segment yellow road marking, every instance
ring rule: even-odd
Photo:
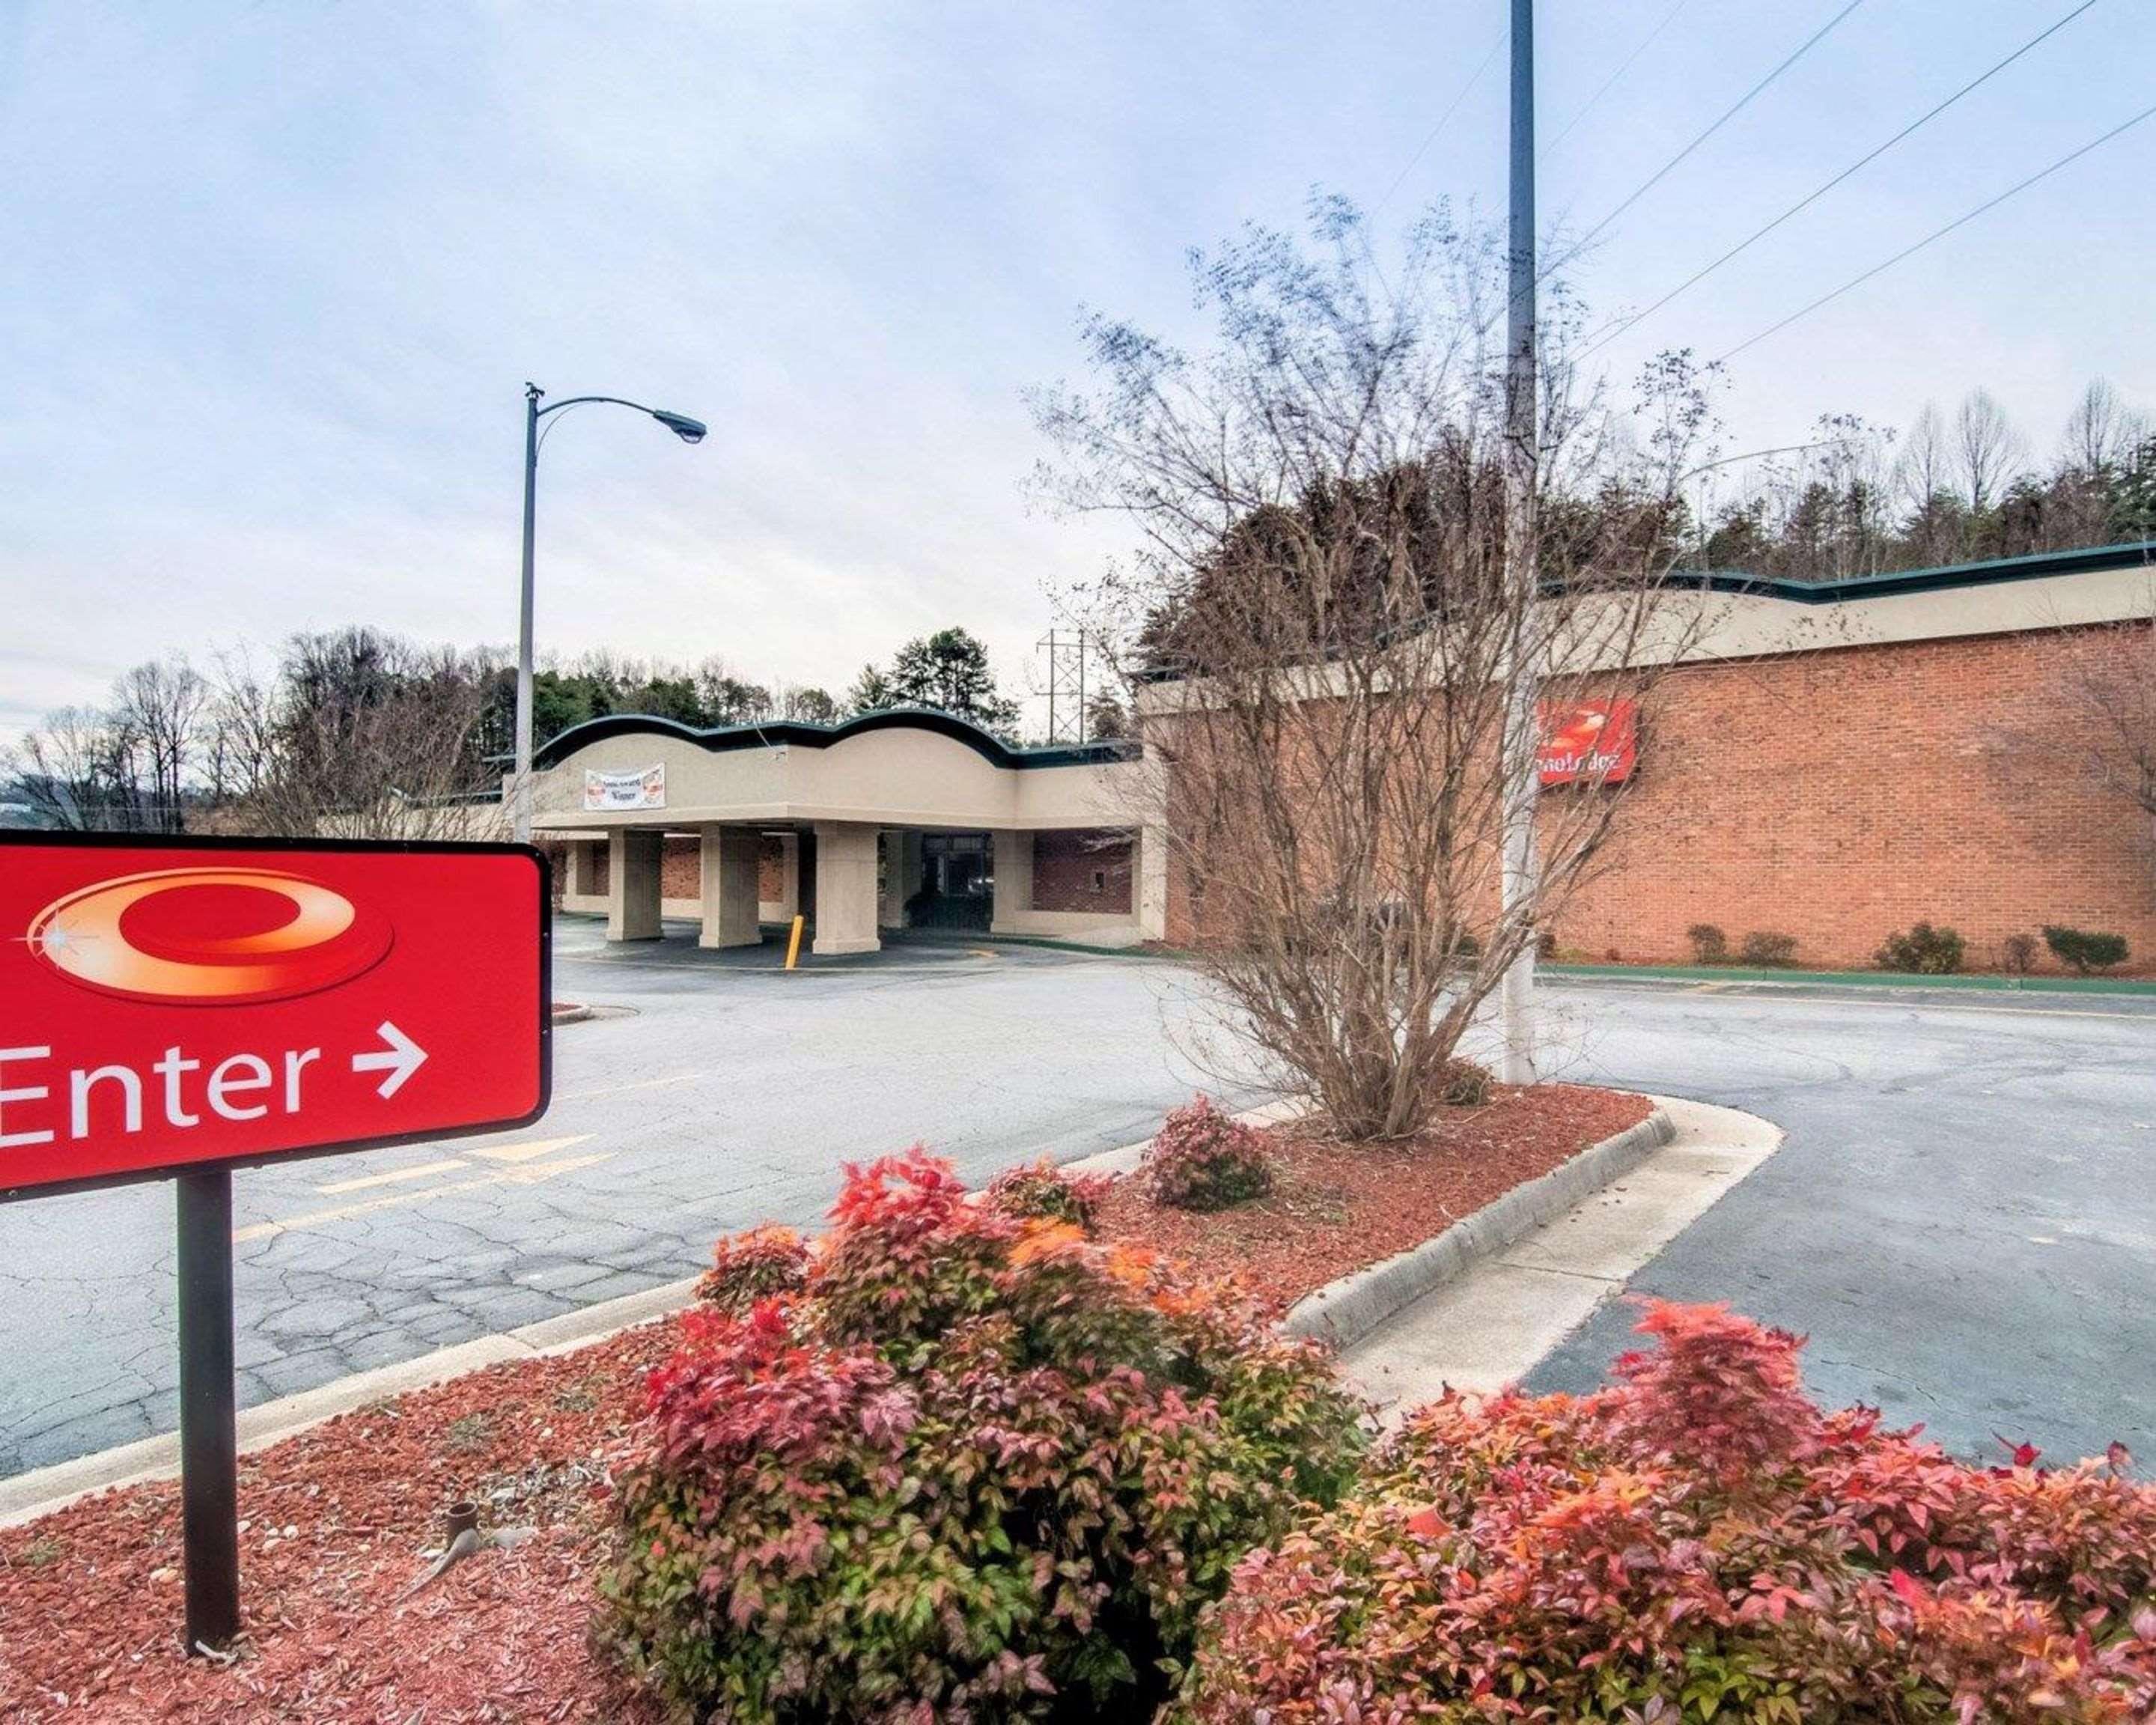
[[[507,1145],[477,1148],[469,1153],[474,1156],[501,1163],[521,1163],[587,1141],[592,1134],[579,1134],[567,1137]]]
[[[508,1168],[422,1189],[393,1194],[367,1200],[259,1223],[234,1230],[231,1238],[237,1244],[417,1203],[449,1194],[485,1187],[506,1184],[531,1185],[562,1173],[592,1166],[612,1158],[616,1153],[598,1153],[557,1163]]]
[[[608,1086],[557,1096],[553,1100],[557,1102],[569,1102],[645,1089],[674,1085],[693,1081],[706,1075],[699,1072],[689,1072],[674,1076]]]
[[[383,1185],[403,1183],[456,1170],[467,1165],[460,1159],[449,1159],[371,1175],[319,1184],[316,1189],[325,1195],[331,1195]]]
[[[501,1183],[529,1184],[536,1183],[555,1175],[595,1165],[610,1159],[618,1153],[597,1153],[556,1163],[510,1170],[490,1178],[487,1182],[473,1181],[459,1184]],[[445,1189],[459,1189],[456,1185]]]

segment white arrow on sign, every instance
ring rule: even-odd
[[[380,1084],[377,1093],[382,1098],[392,1097],[428,1058],[426,1052],[392,1022],[385,1019],[377,1029],[386,1046],[382,1050],[353,1055],[351,1063],[353,1071],[387,1070],[388,1075]]]

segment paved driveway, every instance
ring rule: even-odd
[[[587,921],[562,925],[559,992],[634,1010],[558,1034],[556,1106],[539,1127],[510,1138],[417,1146],[247,1173],[237,1180],[240,1391],[249,1404],[691,1273],[716,1235],[767,1218],[809,1221],[829,1203],[841,1163],[927,1140],[973,1176],[1044,1153],[1072,1157],[1137,1138],[1231,1055],[1187,1045],[1204,1014],[1193,978],[1165,963],[1014,948],[911,947],[788,975],[698,953],[683,937],[609,955]],[[1768,1115],[1791,1127],[1789,1147],[1651,1266],[1642,1284],[1690,1297],[1722,1297],[1815,1336],[1811,1375],[1830,1397],[1874,1399],[1963,1445],[1986,1444],[1994,1428],[2062,1454],[2122,1437],[2156,1455],[2156,1019],[2101,1002],[2029,1012],[1987,1005],[1580,988],[1555,990],[1568,1074],[1698,1096]],[[174,1421],[171,1191],[152,1185],[0,1209],[0,1475],[168,1429]],[[1586,1382],[1622,1337],[1614,1320],[1594,1324],[1543,1369],[1548,1383]]]
[[[1638,1087],[1694,1096],[1768,1117],[1789,1130],[1783,1149],[1635,1277],[1635,1289],[1691,1301],[1717,1299],[1813,1337],[1804,1358],[1808,1382],[1830,1405],[1863,1401],[1928,1429],[1957,1453],[2001,1460],[1997,1436],[2037,1443],[2055,1460],[2100,1453],[2114,1437],[2156,1466],[2156,1003],[2122,997],[1907,994],[1881,990],[1659,992],[1576,988],[1558,995],[1578,1069]],[[1584,1388],[1631,1339],[1626,1311],[1609,1306],[1531,1376],[1534,1388]]]

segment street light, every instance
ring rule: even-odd
[[[569,398],[541,408],[544,391],[526,382],[526,424],[520,624],[516,716],[516,775],[513,795],[513,836],[517,843],[530,843],[531,829],[531,790],[533,712],[534,593],[536,490],[540,420],[546,416],[578,405],[595,403],[620,405],[646,414],[690,445],[701,442],[708,432],[704,423],[684,415],[647,407],[618,398],[595,395]]]

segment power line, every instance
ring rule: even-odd
[[[1508,38],[1501,34],[1406,163],[1370,211],[1373,217],[1383,208],[1445,130],[1470,93],[1487,70]]]
[[[1584,359],[1660,310],[1869,165],[2096,5],[2099,0],[2084,0],[2077,6],[1854,162],[1682,282],[1645,310],[1632,316],[1591,343],[1581,354]]]
[[[1684,9],[1689,0],[1677,0],[1656,26],[1564,125],[1538,151],[1537,161],[1544,160],[1599,102]]]
[[[2156,116],[2156,105],[2152,105],[1734,347],[1715,362],[1721,364],[1880,275],[2058,172],[2135,126]]]
[[[1850,0],[1836,14],[1751,88],[1738,100],[1702,131],[1593,228],[1568,252],[1551,264],[1545,275],[1576,255],[1835,29],[1865,1]]]

